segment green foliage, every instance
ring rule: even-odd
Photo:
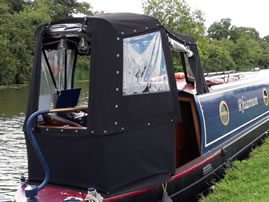
[[[269,139],[267,138],[265,142],[262,146],[257,148],[250,154],[250,158],[246,160],[234,162],[232,169],[228,170],[223,180],[222,180],[214,186],[214,192],[205,197],[202,198],[201,202],[212,202],[210,201],[219,202],[232,202],[245,201],[252,202],[269,201],[269,164]]]
[[[233,26],[230,31],[230,40],[234,41],[235,42],[239,39],[243,37],[248,37],[255,40],[259,40],[260,39],[259,34],[259,33],[255,28],[245,27],[239,27]]]
[[[208,31],[208,37],[212,39],[219,40],[224,39],[228,39],[230,35],[231,19],[227,18],[223,19],[221,19],[220,22],[215,22],[209,27],[207,33]]]
[[[232,51],[231,54],[236,64],[236,70],[249,70],[252,66],[252,68],[256,66],[255,64],[257,64],[257,61],[256,61],[259,56],[260,52],[260,48],[258,43],[252,39],[247,37],[241,37],[243,38],[239,38],[236,42],[235,47]]]
[[[192,36],[198,41],[204,37],[205,31],[204,18],[203,14],[201,10],[196,10],[191,12],[189,5],[183,0],[145,0],[143,4],[144,13],[147,15],[152,16],[159,20],[162,25],[177,32],[184,33]]]
[[[34,33],[37,25],[51,19],[48,15],[48,7],[45,7],[44,0],[40,0],[36,5],[32,7],[26,6],[24,10],[18,13],[14,12],[15,13],[10,12],[10,8],[8,4],[4,3],[0,4],[1,15],[0,26],[0,36],[3,40],[0,41],[5,45],[2,48],[0,58],[1,70],[3,67],[5,73],[0,80],[0,85],[13,84],[18,84],[25,83],[29,81],[30,70],[32,62],[32,58],[34,47]],[[2,52],[6,52],[7,56]],[[8,62],[6,62],[8,57]]]
[[[269,39],[267,40],[266,41],[266,37],[264,37],[263,40],[260,41],[260,47],[262,52],[259,57],[258,60],[258,66],[264,67],[265,68],[269,68]]]
[[[75,0],[64,1],[56,0],[37,0],[33,1],[27,0],[0,0],[0,77],[0,85],[20,84],[29,82],[34,50],[34,34],[38,25],[42,23],[48,22],[54,19],[70,16],[75,13],[92,14],[91,7],[89,4],[84,2],[80,3]]]
[[[5,3],[8,5],[9,11],[10,13],[19,12],[23,10],[24,6],[25,6],[29,3],[28,1],[20,0],[1,0],[0,2]]]
[[[90,63],[89,60],[90,60],[89,56],[80,56],[78,55],[77,59],[77,63],[76,68],[77,68],[75,72],[75,81],[89,80],[89,67]]]
[[[200,55],[202,61],[206,60],[205,46],[207,46],[208,40],[205,36],[205,31],[206,31],[204,23],[205,21],[203,12],[200,10],[191,11],[189,5],[183,0],[144,0],[143,5],[144,13],[147,15],[152,16],[159,20],[161,24],[170,29],[177,32],[193,36],[196,41]],[[180,70],[179,65],[177,65],[178,70]]]
[[[241,27],[233,26],[229,18],[222,19],[218,22],[214,22],[208,29],[208,36],[206,33],[204,22],[204,15],[201,10],[192,11],[187,3],[183,0],[143,0],[143,6],[145,14],[155,17],[166,27],[175,31],[193,36],[196,39],[202,66],[207,72],[212,71],[218,71],[234,69],[239,71],[244,70],[248,70],[256,67],[269,68],[269,35],[261,39],[256,29],[248,27]],[[61,18],[70,17],[74,14],[78,14],[91,15],[103,12],[94,12],[90,4],[76,0],[0,0],[0,48],[1,52],[0,57],[0,85],[16,84],[27,83],[29,80],[34,48],[34,34],[37,26],[42,23]],[[84,79],[88,78],[83,59],[79,63],[79,72],[76,76],[77,79]],[[173,62],[177,71],[182,71],[182,66],[178,57],[172,54]]]
[[[49,4],[50,16],[51,16],[53,20],[61,19],[63,18],[70,17],[74,14],[80,14],[89,15],[93,15],[92,8],[89,3],[83,2],[81,3],[76,0],[64,0],[66,1],[60,0],[47,0],[47,1]]]
[[[173,55],[172,53],[172,62],[175,69],[175,72],[183,72],[183,67],[181,63],[181,61],[178,54]]]
[[[239,38],[244,37],[249,37],[255,40],[260,40],[259,33],[255,28],[246,27],[242,27],[232,26],[231,21],[231,19],[227,18],[223,18],[225,19],[221,19],[219,22],[215,22],[208,28],[207,33],[208,31],[208,37],[215,40],[228,39],[233,41],[236,42]]]
[[[235,68],[235,63],[230,53],[234,48],[234,43],[226,39],[223,39],[219,41],[215,40],[209,42],[205,48],[205,52],[207,53],[207,58],[202,61],[203,62],[202,64],[206,72],[211,72],[223,70],[231,70]]]
[[[202,62],[203,66],[206,71],[217,71],[228,70],[231,66],[234,70],[241,71],[246,71],[252,69],[256,67],[267,68],[269,67],[269,51],[268,44],[269,37],[260,38],[259,34],[256,29],[248,27],[242,27],[232,26],[231,19],[221,19],[220,22],[215,22],[209,27],[208,31],[208,35],[209,41],[206,47],[205,55],[202,58]]]
[[[192,12],[187,3],[183,0],[144,0],[143,4],[144,12],[145,14],[157,18],[164,26],[177,32],[184,33],[192,36],[196,39],[202,66],[206,72],[230,70],[233,69],[239,71],[246,71],[256,67],[269,68],[269,36],[265,37],[261,39],[256,29],[248,27],[241,27],[233,26],[231,19],[227,18],[222,19],[218,22],[214,22],[208,29],[208,36],[205,35],[204,14],[199,10]],[[180,64],[175,56],[172,55],[177,71],[181,69]]]
[[[15,79],[14,76],[16,72],[16,69],[11,67],[17,66],[18,61],[16,59],[9,50],[9,43],[6,39],[1,36],[0,37],[0,53],[1,51],[0,60],[0,79],[1,85],[5,85],[13,83],[15,83]]]

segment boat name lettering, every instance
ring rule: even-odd
[[[246,109],[248,109],[257,105],[258,105],[258,99],[257,97],[249,99],[246,99],[243,95],[242,97],[238,99],[238,108],[240,112],[244,113]]]

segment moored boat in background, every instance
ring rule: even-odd
[[[169,199],[185,201],[195,198],[208,187],[215,174],[223,171],[227,163],[238,158],[245,153],[268,133],[269,125],[268,117],[269,101],[268,95],[269,83],[267,79],[268,70],[263,70],[241,73],[230,72],[203,74],[195,42],[191,37],[165,29],[157,20],[151,17],[137,14],[121,13],[117,14],[106,14],[84,18],[74,18],[57,21],[42,25],[38,29],[36,35],[37,42],[32,74],[32,79],[24,128],[26,139],[28,159],[28,180],[22,179],[22,184],[15,196],[15,201],[22,201],[28,198],[35,198],[39,201],[144,201],[164,201]],[[80,90],[74,87],[74,75],[82,57],[89,62],[89,101],[83,106],[78,105]],[[180,58],[184,72],[175,74],[172,62],[172,54]]]

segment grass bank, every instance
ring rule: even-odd
[[[250,153],[250,158],[242,161],[235,161],[232,166],[227,172],[223,180],[214,185],[213,192],[209,194],[206,198],[202,197],[201,202],[239,202],[243,201],[252,202],[269,202],[269,138],[266,138],[263,144],[255,149]]]

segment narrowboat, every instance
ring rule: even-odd
[[[201,67],[197,47],[192,37],[166,29],[155,18],[143,15],[127,13],[114,13],[82,18],[63,19],[38,26],[36,34],[36,44],[24,131],[27,146],[28,166],[28,178],[22,177],[20,186],[15,196],[16,201],[58,202],[63,201],[93,201],[97,202],[134,201],[145,202],[166,201],[189,201],[208,188],[209,184],[221,174],[228,163],[240,157],[267,135],[269,127],[269,83],[268,79],[269,71],[256,69],[252,71],[239,73],[231,71],[204,74]],[[88,97],[83,105],[78,102],[82,90],[75,87],[74,76],[80,65],[89,70]],[[183,72],[175,72],[172,57],[178,57],[183,67]]]

